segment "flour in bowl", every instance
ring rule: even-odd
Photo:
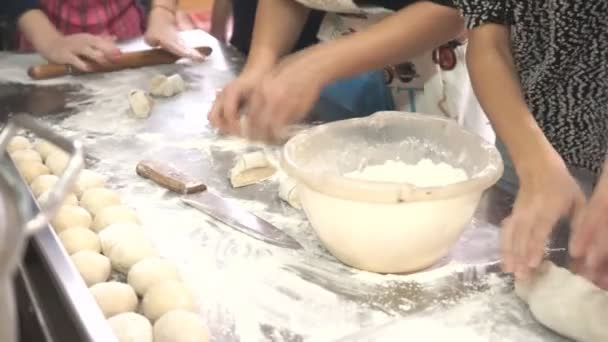
[[[402,161],[389,160],[382,164],[368,166],[360,170],[345,174],[346,177],[361,180],[381,182],[408,183],[420,187],[427,187],[447,185],[467,180],[467,174],[463,169],[457,168],[443,162],[435,163],[429,159],[422,159],[416,164],[408,164]]]

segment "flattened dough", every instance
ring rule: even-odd
[[[580,342],[603,342],[608,341],[608,292],[600,289],[590,282],[580,276],[572,274],[569,270],[556,266],[547,260],[542,265],[537,274],[527,281],[517,281],[515,287],[517,295],[528,304],[531,312],[540,323],[560,334]]]
[[[149,117],[152,109],[153,103],[152,99],[142,90],[134,89],[129,92],[128,97],[128,101],[132,112],[135,117],[140,118],[145,118]]]
[[[230,180],[233,187],[236,188],[254,184],[262,181],[271,177],[276,173],[276,169],[273,165],[269,163],[268,159],[263,151],[257,151],[255,152],[247,153],[240,156],[235,165],[230,171]]]

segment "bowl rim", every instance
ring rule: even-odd
[[[280,162],[282,169],[291,177],[313,190],[338,198],[365,202],[384,203],[400,203],[447,199],[484,191],[495,184],[502,175],[504,168],[502,157],[496,147],[479,136],[464,129],[453,120],[436,115],[399,111],[384,111],[375,113],[369,116],[336,121],[320,125],[301,131],[290,139],[282,148]],[[451,126],[479,142],[482,150],[489,154],[489,162],[484,168],[468,179],[445,186],[419,187],[409,183],[366,181],[350,178],[328,172],[308,172],[299,168],[297,163],[289,153],[293,146],[322,132],[333,127],[351,126],[353,122],[374,122],[397,116],[408,116],[408,119],[430,121],[438,124]]]

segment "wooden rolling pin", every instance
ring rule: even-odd
[[[174,63],[181,58],[165,50],[159,49],[153,49],[142,51],[124,53],[114,59],[111,64],[105,66],[89,61],[88,63],[92,70],[88,72],[84,72],[74,69],[71,65],[56,64],[50,63],[33,66],[28,69],[28,75],[33,79],[39,80],[60,77],[68,75],[72,75],[102,72],[109,72],[132,68],[147,66],[167,64]],[[204,56],[209,56],[213,50],[209,47],[199,47],[195,49]]]

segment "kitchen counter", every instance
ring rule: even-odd
[[[302,213],[279,201],[277,178],[239,190],[230,187],[227,175],[238,153],[262,148],[276,156],[275,148],[250,144],[238,139],[217,136],[205,119],[217,90],[235,77],[243,62],[237,52],[210,41],[215,53],[200,65],[181,64],[35,82],[26,78],[25,69],[40,58],[32,55],[0,54],[0,113],[29,111],[63,134],[84,141],[88,167],[110,176],[109,186],[117,190],[125,202],[136,209],[151,240],[163,256],[176,262],[185,281],[195,293],[215,341],[402,341],[406,339],[416,341],[566,341],[536,323],[525,306],[513,293],[511,279],[498,271],[498,223],[508,214],[513,198],[494,188],[485,194],[474,218],[450,254],[429,270],[409,275],[382,275],[359,271],[341,264],[323,248]],[[305,249],[297,251],[279,248],[248,237],[181,203],[176,196],[137,176],[135,170],[136,163],[143,158],[154,158],[170,162],[202,179],[212,191],[233,199],[294,237]],[[129,114],[127,92],[133,88],[146,89],[148,80],[156,73],[179,73],[188,83],[188,91],[173,98],[156,100],[152,115],[147,119],[137,119]],[[567,229],[559,228],[551,242],[551,258],[564,264]]]

